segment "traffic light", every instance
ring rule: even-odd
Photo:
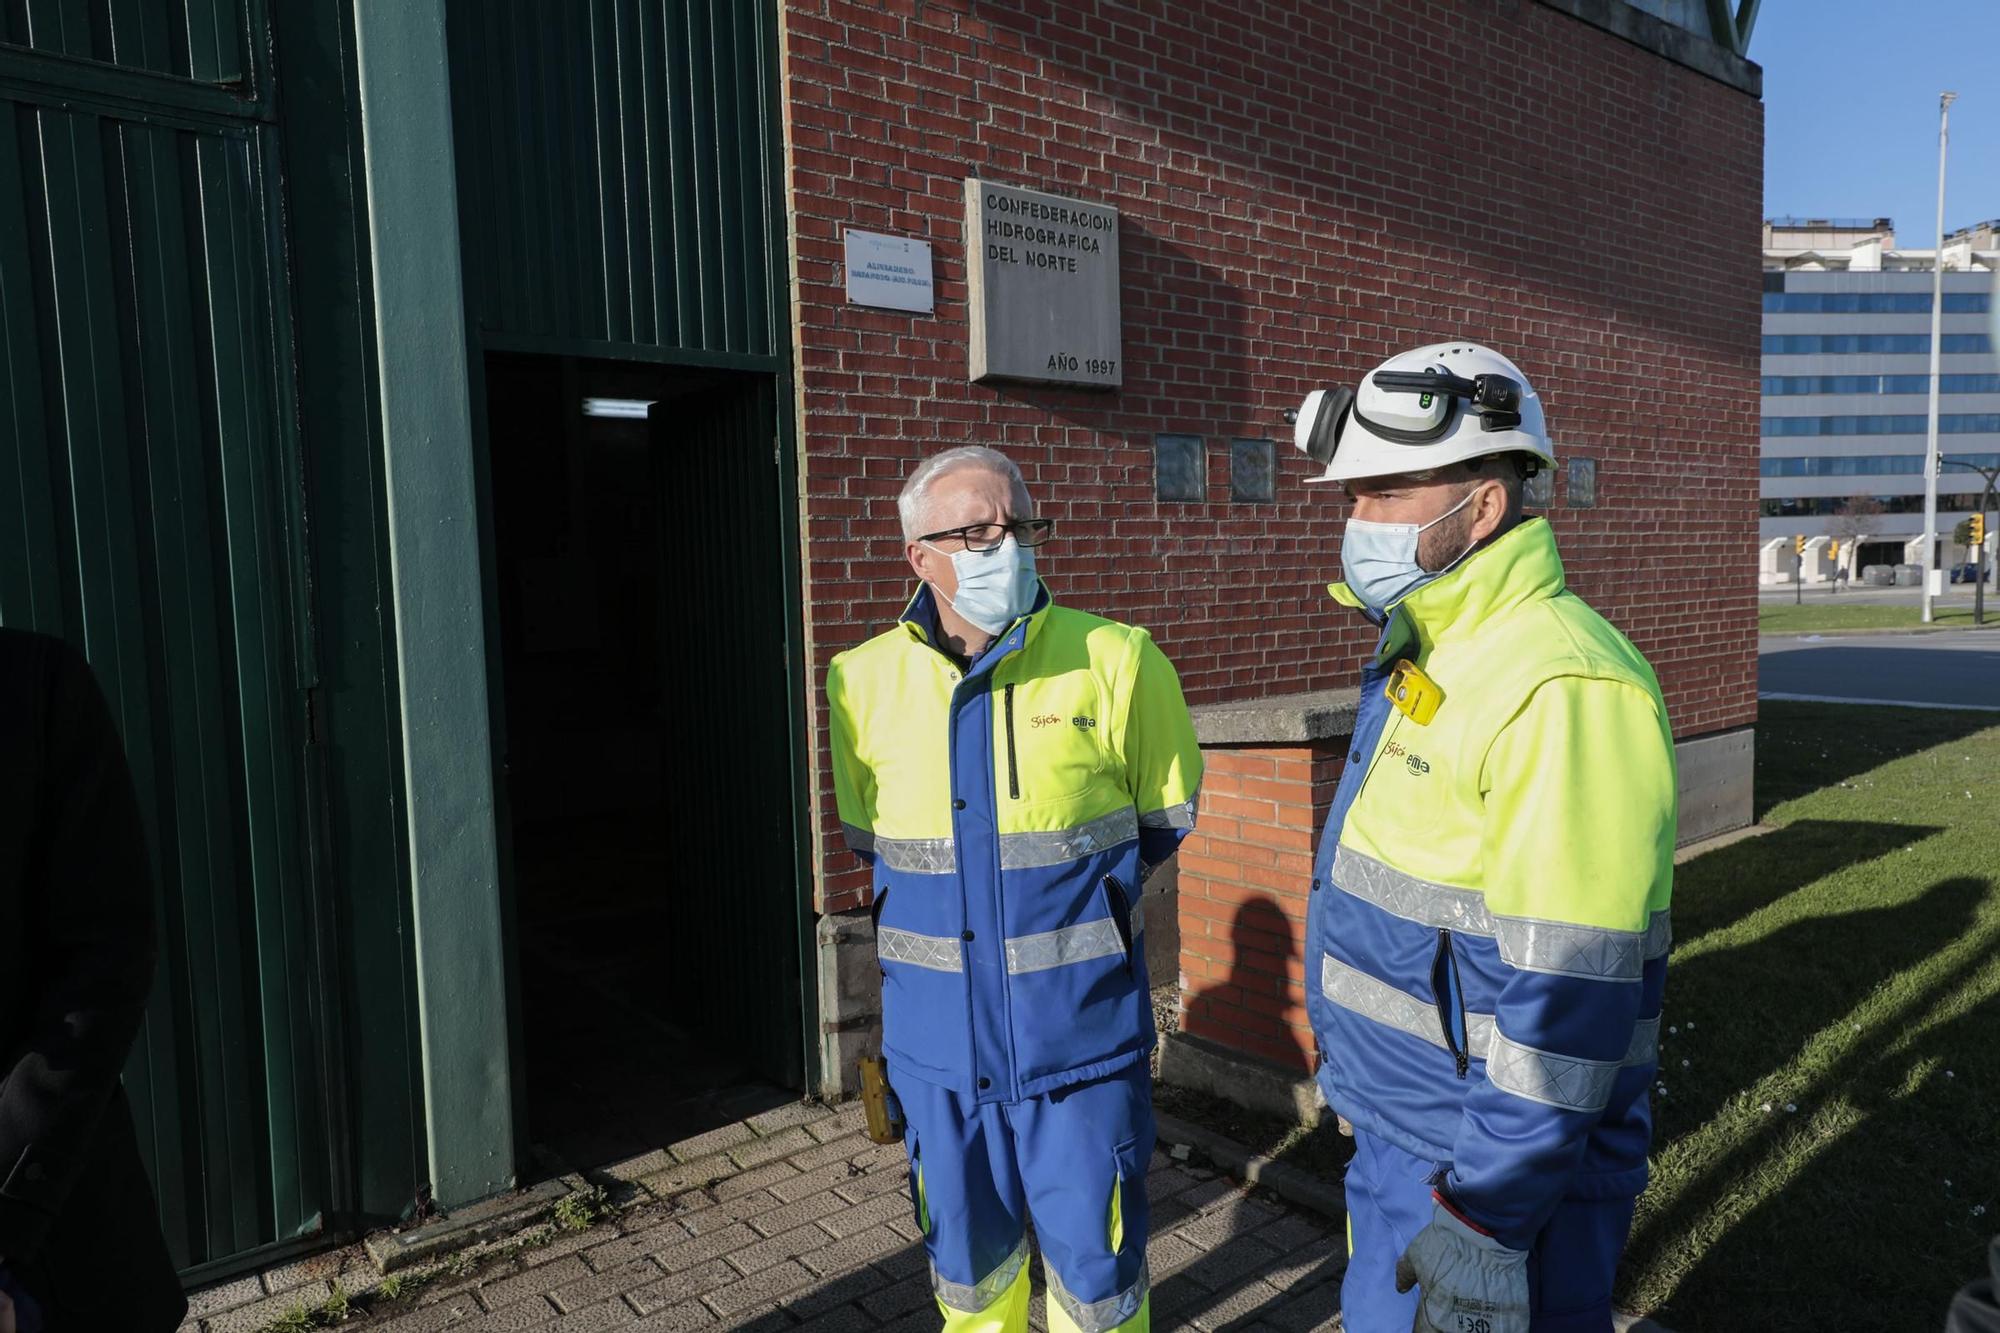
[[[1839,555],[1839,544],[1838,540],[1830,540],[1827,553],[1829,559],[1837,562]]]
[[[1973,514],[1970,520],[1970,545],[1977,547],[1983,544],[1985,540],[1985,516],[1983,512]]]
[[[1804,552],[1806,544],[1806,538],[1802,533],[1794,536],[1794,547],[1795,555],[1802,556]]]

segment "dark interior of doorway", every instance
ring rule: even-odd
[[[520,1060],[529,1143],[548,1167],[580,1168],[625,1160],[797,1097],[802,1077],[797,887],[788,814],[792,799],[781,555],[788,547],[771,435],[774,390],[768,376],[497,353],[486,360],[495,600],[501,634],[500,802],[511,888]]]

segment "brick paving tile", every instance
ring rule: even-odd
[[[549,1333],[598,1333],[602,1330],[628,1327],[637,1321],[638,1315],[623,1301],[613,1300],[568,1314],[548,1325]]]
[[[205,1315],[214,1314],[263,1299],[267,1293],[258,1275],[251,1275],[192,1293],[188,1297],[190,1318],[198,1318]]]
[[[876,1326],[876,1321],[855,1305],[844,1305],[808,1320],[800,1326],[802,1330],[810,1330],[814,1333],[854,1333],[858,1330],[873,1330]]]
[[[712,1194],[719,1204],[745,1194],[764,1191],[766,1186],[801,1174],[789,1162],[779,1159],[720,1181],[713,1187]]]
[[[678,1159],[666,1149],[656,1149],[645,1153],[592,1168],[591,1175],[605,1176],[625,1182],[637,1181],[649,1175],[661,1172],[674,1165]]]
[[[642,1315],[648,1315],[665,1310],[739,1280],[742,1276],[723,1259],[718,1258],[625,1293],[625,1300]]]
[[[808,1223],[819,1223],[824,1227],[830,1220],[856,1211],[853,1205],[829,1189],[768,1211],[751,1218],[749,1223],[764,1235],[778,1235],[795,1227],[803,1227]]]
[[[640,1183],[656,1196],[664,1198],[692,1189],[703,1188],[737,1174],[737,1165],[724,1151],[681,1161],[662,1170],[642,1177]]]
[[[537,1296],[533,1301],[519,1300],[511,1302],[468,1327],[478,1333],[525,1333],[529,1330],[545,1330],[553,1328],[558,1312],[544,1297]]]
[[[680,1206],[674,1218],[683,1228],[696,1235],[706,1234],[748,1219],[767,1209],[779,1206],[783,1202],[765,1188],[732,1195],[727,1201],[718,1203],[704,1195],[692,1200],[676,1199]]]
[[[788,1157],[797,1152],[809,1150],[816,1146],[816,1142],[800,1128],[791,1127],[770,1135],[730,1148],[728,1155],[738,1166],[746,1169]]]
[[[592,1246],[601,1243],[608,1229],[603,1227],[594,1227],[586,1230],[561,1235],[544,1245],[523,1251],[518,1257],[519,1262],[528,1268],[545,1266],[560,1258],[583,1251]]]
[[[1155,1283],[1183,1269],[1206,1253],[1187,1239],[1174,1234],[1160,1235],[1156,1233],[1147,1246],[1149,1271]]]
[[[1207,1212],[1198,1219],[1181,1224],[1177,1232],[1205,1248],[1215,1248],[1245,1235],[1278,1216],[1275,1211],[1246,1200],[1233,1205],[1226,1203]]]
[[[1263,1276],[1275,1286],[1288,1291],[1300,1291],[1327,1281],[1338,1280],[1344,1273],[1347,1260],[1345,1241],[1328,1237],[1305,1245],[1283,1250],[1281,1260]],[[1259,1237],[1268,1235],[1268,1230]]]
[[[785,1260],[796,1258],[812,1250],[823,1248],[829,1241],[828,1234],[816,1226],[808,1224],[730,1252],[727,1256],[732,1264],[746,1274],[754,1274]]]
[[[761,1238],[747,1224],[736,1225],[687,1240],[658,1250],[652,1255],[668,1273],[714,1258],[725,1256],[738,1249],[757,1243]]]
[[[851,1134],[820,1143],[817,1147],[797,1153],[791,1159],[794,1165],[806,1172],[836,1162],[847,1162],[866,1154],[875,1146],[863,1135]]]
[[[715,1315],[697,1300],[684,1302],[643,1317],[630,1327],[633,1333],[690,1333],[694,1330],[716,1327]]]
[[[332,1293],[330,1284],[322,1279],[303,1286],[207,1317],[205,1323],[211,1333],[258,1333],[271,1322],[300,1306],[315,1307]]]
[[[899,1171],[873,1171],[836,1186],[835,1191],[851,1202],[858,1202],[892,1191],[907,1191],[908,1173],[906,1167]]]
[[[1316,1333],[1320,1330],[1338,1330],[1339,1291],[1337,1287],[1320,1286],[1302,1295],[1293,1297],[1273,1309],[1262,1313],[1262,1321],[1288,1333]]]
[[[562,1259],[517,1275],[482,1284],[478,1289],[480,1298],[489,1309],[497,1310],[513,1302],[539,1296],[544,1292],[562,1283],[591,1275],[591,1270],[578,1256],[567,1256]]]
[[[654,1281],[662,1276],[662,1267],[648,1256],[599,1272],[589,1277],[553,1288],[547,1295],[567,1314],[596,1303],[621,1296],[626,1292]]]
[[[379,1325],[371,1325],[375,1333],[437,1333],[441,1330],[468,1327],[485,1316],[485,1312],[469,1289],[452,1300],[404,1314]]]
[[[1212,1290],[1227,1288],[1248,1279],[1270,1265],[1278,1256],[1275,1250],[1251,1238],[1237,1238],[1215,1249],[1183,1270],[1183,1275]]]
[[[1241,1185],[1232,1179],[1218,1178],[1205,1181],[1174,1196],[1182,1202],[1204,1212],[1231,1196],[1241,1193]]]
[[[594,1271],[603,1272],[618,1267],[635,1259],[663,1252],[687,1243],[694,1238],[685,1228],[672,1223],[612,1238],[594,1237],[595,1243],[579,1255]]]
[[[1260,1280],[1217,1295],[1207,1302],[1197,1305],[1190,1320],[1197,1329],[1219,1330],[1251,1321],[1279,1305],[1286,1298],[1279,1292]]]
[[[929,1259],[920,1241],[910,1240],[905,1249],[883,1256],[875,1261],[875,1266],[897,1279],[921,1273],[928,1281],[929,1273]]]
[[[726,1322],[735,1333],[776,1333],[780,1330],[788,1331],[797,1327],[797,1322],[782,1308],[773,1307],[767,1309],[747,1311]]]
[[[747,1125],[738,1122],[667,1145],[665,1150],[679,1161],[685,1162],[723,1151],[756,1136]]]
[[[1323,1220],[1314,1215],[1298,1213],[1281,1213],[1277,1220],[1255,1231],[1258,1237],[1283,1251],[1306,1246],[1328,1239],[1333,1233],[1333,1228]]]
[[[888,1283],[869,1295],[862,1298],[861,1305],[880,1320],[893,1319],[917,1309],[934,1310],[930,1281],[927,1272],[917,1274]]]
[[[802,1255],[802,1261],[807,1267],[824,1276],[841,1274],[901,1248],[907,1244],[903,1237],[884,1226],[860,1232]]]
[[[774,1183],[768,1187],[774,1195],[788,1202],[832,1188],[863,1176],[843,1160],[806,1170],[800,1175]],[[799,1165],[798,1158],[793,1158],[792,1165]]]
[[[726,1317],[786,1295],[813,1282],[815,1276],[796,1261],[787,1262],[708,1293],[705,1299],[717,1313]]]
[[[748,1125],[759,1134],[771,1134],[783,1128],[802,1126],[829,1118],[835,1113],[823,1103],[806,1101],[788,1104],[749,1118]]]
[[[838,1238],[875,1226],[911,1216],[913,1204],[901,1194],[880,1195],[861,1204],[843,1204],[841,1209],[819,1220],[821,1225]]]
[[[810,1135],[824,1141],[865,1130],[865,1112],[858,1101],[840,1107],[828,1117],[804,1126]]]

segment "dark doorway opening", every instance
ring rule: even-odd
[[[804,1081],[799,894],[784,562],[792,549],[776,449],[775,386],[771,376],[496,353],[486,359],[494,579],[501,651],[500,810],[510,870],[520,1063],[529,1143],[568,1168],[620,1161],[797,1097]]]

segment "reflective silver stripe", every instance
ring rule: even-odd
[[[1502,959],[1516,969],[1595,980],[1630,982],[1640,980],[1645,962],[1666,956],[1671,940],[1670,917],[1664,910],[1653,914],[1645,931],[1626,931],[1491,914],[1481,893],[1418,878],[1343,845],[1336,849],[1335,880],[1340,889],[1399,917],[1430,927],[1495,938]]]
[[[1494,924],[1482,893],[1421,879],[1398,870],[1374,858],[1354,851],[1343,844],[1337,848],[1334,870],[1335,883],[1341,890],[1402,918],[1432,927],[1485,936],[1494,935]]]
[[[1624,1067],[1637,1066],[1657,1063],[1660,1018],[1656,1016],[1649,1019],[1642,1019],[1637,1022],[1623,1062]]]
[[[957,973],[964,969],[959,939],[929,936],[882,926],[877,932],[878,957],[881,961],[901,963],[942,972]]]
[[[999,838],[1001,869],[1009,870],[1054,866],[1115,847],[1138,838],[1139,819],[1133,809],[1128,807],[1070,829],[1002,834]],[[865,834],[879,859],[893,869],[911,873],[952,874],[957,868],[954,838],[903,839]]]
[[[1101,1301],[1085,1303],[1069,1292],[1052,1266],[1047,1266],[1048,1292],[1082,1333],[1105,1333],[1126,1323],[1135,1317],[1149,1295],[1149,1270],[1142,1256],[1139,1272],[1133,1284],[1124,1291]]]
[[[1559,1055],[1517,1043],[1496,1029],[1486,1060],[1486,1077],[1494,1087],[1519,1097],[1568,1110],[1599,1113],[1607,1107],[1622,1061],[1597,1061]]]
[[[933,1264],[931,1272],[934,1293],[939,1301],[958,1313],[977,1314],[985,1311],[1011,1287],[1022,1270],[1029,1253],[1027,1240],[1024,1235],[1011,1254],[994,1270],[978,1282],[970,1285],[953,1282],[940,1276]]]
[[[1323,953],[1321,989],[1328,1001],[1360,1016],[1404,1032],[1443,1049],[1449,1049],[1435,1006]],[[1656,1063],[1660,1020],[1657,1016],[1637,1021],[1625,1056],[1620,1062],[1597,1062],[1553,1056],[1547,1058],[1579,1065],[1599,1065],[1612,1069]],[[1491,1053],[1506,1040],[1500,1037],[1492,1014],[1469,1012],[1465,1015],[1468,1052],[1476,1059],[1492,1060]],[[1512,1049],[1525,1051],[1531,1049],[1505,1042]]]
[[[850,851],[859,854],[873,854],[876,849],[876,839],[874,833],[870,830],[842,822],[841,829],[845,844]]]
[[[1670,910],[1661,910],[1653,914],[1646,934],[1644,956],[1647,962],[1666,957],[1670,951],[1672,935]]]
[[[877,857],[892,869],[910,873],[950,873],[956,870],[954,843],[952,838],[910,839],[876,837],[874,841]]]
[[[1183,830],[1195,828],[1199,797],[1199,785],[1187,801],[1167,807],[1161,810],[1142,813],[1138,820],[1140,828]]]
[[[1099,919],[1044,933],[1010,938],[1005,943],[1008,973],[1015,974],[1044,970],[1068,964],[1119,955],[1124,952],[1124,942],[1111,919]]]
[[[1022,869],[1057,865],[1112,848],[1137,838],[1139,823],[1134,809],[1127,807],[1077,827],[1064,830],[1002,834],[999,839],[1002,870]]]
[[[1343,963],[1328,954],[1322,954],[1322,994],[1335,1005],[1445,1049],[1449,1049],[1435,1005]],[[1468,1051],[1475,1055],[1485,1049],[1495,1029],[1493,1015],[1468,1013],[1466,1017]]]

